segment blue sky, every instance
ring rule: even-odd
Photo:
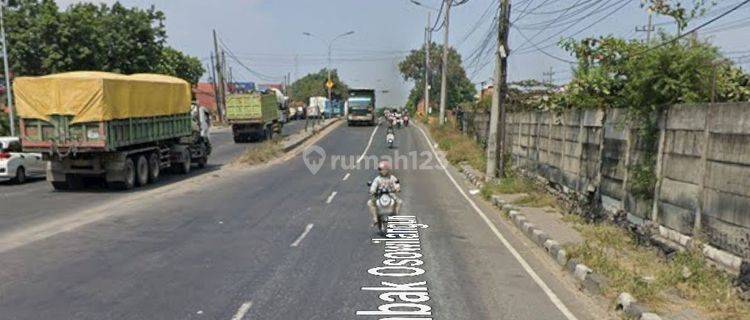
[[[330,38],[348,31],[355,31],[354,35],[335,41],[333,53],[333,67],[339,69],[344,80],[354,87],[372,87],[390,92],[380,96],[379,101],[386,105],[402,105],[412,85],[401,80],[396,64],[412,49],[421,46],[428,9],[412,4],[406,0],[121,0],[127,6],[155,6],[166,13],[166,22],[170,45],[206,61],[212,49],[211,30],[216,29],[223,41],[244,64],[262,77],[252,74],[230,59],[236,79],[265,82],[288,73],[298,77],[325,67],[327,47],[322,40],[304,36],[302,32],[309,32],[323,38]],[[647,14],[638,0],[591,1],[600,13],[584,17],[578,23],[565,26],[547,22],[558,15],[524,15],[522,11],[553,12],[584,0],[514,0],[512,19],[527,37],[532,37],[542,47],[556,42],[561,37],[581,31],[576,38],[594,35],[610,34],[633,38],[644,38],[646,34],[634,32],[635,26],[646,24]],[[496,8],[496,0],[470,0],[465,4],[454,8],[451,13],[450,44],[458,46],[459,52],[466,58],[479,47],[488,31],[492,18],[479,19],[488,8]],[[750,49],[750,8],[745,7],[711,25],[715,32],[698,34],[703,38],[707,37],[731,55],[742,56]],[[541,80],[551,68],[555,74],[551,77],[560,84],[570,77],[570,67],[565,63],[545,55],[532,48],[512,53],[509,64],[509,76],[511,80],[535,78]],[[467,68],[473,82],[487,81],[492,73],[491,57],[486,55]],[[724,11],[718,10],[740,2],[736,0],[719,0],[716,9],[704,18],[696,20],[691,26],[697,25]],[[517,30],[511,30],[510,49],[518,49],[525,41]],[[675,28],[666,17],[655,17],[654,21],[669,32],[675,32]],[[555,47],[544,49],[547,53],[560,58],[569,58],[565,52]],[[425,6],[440,7],[440,0],[420,0]],[[442,43],[443,32],[433,35],[433,40]],[[63,7],[76,0],[57,0]],[[92,0],[91,2],[114,2]]]

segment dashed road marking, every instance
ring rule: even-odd
[[[236,313],[231,319],[232,320],[243,320],[244,316],[245,316],[252,306],[252,301],[249,301],[242,304]]]
[[[352,174],[348,173],[343,177],[342,181],[346,181],[350,176]]]
[[[356,162],[358,164],[362,161],[368,152],[369,148],[370,148],[374,138],[375,134],[377,131],[379,127],[379,126],[376,125],[370,137],[367,145],[364,151],[361,156],[360,156]]]
[[[565,305],[560,299],[539,276],[528,263],[520,254],[500,232],[488,217],[464,191],[452,175],[442,163],[442,161],[437,155],[437,153],[427,134],[421,127],[417,127],[423,135],[440,165],[447,176],[454,186],[486,224],[492,232],[508,250],[531,277],[534,281],[568,320],[577,320],[577,318]]]
[[[290,246],[291,247],[298,247],[301,242],[306,236],[310,231],[313,227],[315,225],[311,223],[306,226],[304,231],[303,232]]]
[[[326,200],[326,203],[329,204],[333,201],[333,199],[337,194],[336,190],[335,192],[334,190]]]

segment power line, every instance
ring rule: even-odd
[[[575,36],[587,30],[597,24],[603,21],[607,18],[621,10],[627,5],[631,3],[630,1],[626,0],[618,7],[617,7],[612,11],[596,20],[590,24],[583,28],[568,36],[568,38]],[[540,43],[545,42],[563,33],[564,30],[550,36],[543,40],[535,44],[538,46]],[[536,47],[537,50],[550,48],[556,46],[557,43],[553,43],[548,45],[540,47]],[[521,54],[528,53],[534,51],[521,51],[528,48],[518,48],[517,53]]]
[[[264,74],[253,70],[243,63],[232,51],[226,44],[219,36],[219,41],[223,49],[225,49],[229,55],[235,62],[246,70],[260,79],[266,81],[276,81],[282,79],[282,77],[277,77]]]
[[[551,54],[538,47],[538,45],[532,42],[530,42],[532,46],[534,46],[537,50],[539,52],[549,57],[559,61],[571,64],[576,64],[576,62],[574,61],[558,57]],[[522,37],[528,41],[530,41],[529,39],[522,31],[517,28],[513,26],[513,27]]]
[[[663,47],[667,45],[672,44],[689,35],[694,33],[702,28],[707,26],[714,22],[735,11],[747,4],[750,3],[750,0],[746,0],[719,15],[684,33],[670,40],[663,42],[656,46],[650,48],[639,53],[635,54],[635,56]]]

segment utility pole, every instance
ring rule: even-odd
[[[554,72],[552,67],[550,66],[548,72],[543,72],[543,76],[546,77],[547,77],[547,83],[551,85],[553,84],[553,76],[557,73],[555,72]]]
[[[219,119],[221,119],[221,115],[219,105],[220,107],[220,97],[219,92],[216,75],[216,71],[214,59],[214,55],[212,52],[210,55],[210,62],[211,64],[208,70],[210,70],[211,77],[211,81],[214,91],[214,96],[216,103],[217,112],[219,112]]]
[[[217,110],[219,115],[219,119],[222,123],[225,119],[224,111],[225,109],[225,92],[224,79],[222,67],[222,55],[219,50],[217,34],[215,28],[213,31],[214,53],[215,58],[216,56],[216,63],[214,67],[216,75],[217,91],[216,90],[217,98]],[[213,64],[213,58],[212,61]]]
[[[429,10],[427,13],[427,25],[425,29],[425,73],[424,77],[425,81],[424,96],[424,103],[425,111],[429,115],[432,110],[430,104],[430,62],[431,40],[431,35],[432,31],[430,26],[431,24],[431,13]]]
[[[6,0],[0,3],[0,29],[3,51],[3,61],[5,76],[5,81],[7,102],[7,106],[9,110],[9,118],[10,132],[11,136],[16,136],[15,123],[15,110],[13,100],[13,95],[10,78],[10,72],[8,59],[7,46],[7,42],[5,30],[4,25],[4,11],[7,4]]]
[[[650,43],[651,33],[651,32],[655,30],[655,28],[653,25],[653,16],[651,11],[649,9],[648,16],[648,24],[645,26],[636,26],[635,30],[637,31],[635,32],[646,32],[646,43]]]
[[[506,152],[505,125],[506,116],[505,113],[505,98],[507,94],[507,65],[509,24],[510,10],[510,0],[502,0],[499,7],[501,19],[499,19],[498,47],[496,55],[496,62],[494,82],[492,102],[490,118],[490,125],[488,138],[487,155],[486,180],[489,181],[497,176],[504,177],[505,171],[505,163],[504,156]]]
[[[229,74],[229,69],[226,63],[226,59],[225,52],[226,51],[222,50],[221,55],[221,65],[224,82],[223,80],[223,101],[225,108],[226,106],[226,97],[229,93],[229,84],[227,75]]]
[[[453,1],[454,0],[445,0],[445,11],[444,40],[442,56],[442,72],[440,102],[439,120],[439,124],[443,125],[445,122],[445,114],[447,94],[447,71],[448,57],[449,35],[450,11]]]

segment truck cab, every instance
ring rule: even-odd
[[[347,101],[347,122],[349,126],[359,124],[376,125],[375,99],[375,90],[371,89],[353,89],[349,91],[349,97]]]

